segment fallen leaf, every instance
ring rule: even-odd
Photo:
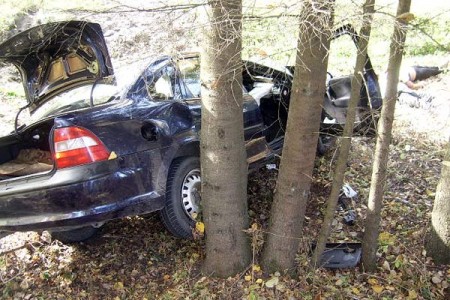
[[[117,158],[117,154],[113,151],[110,153],[110,157],[109,155],[108,160],[112,160]]]
[[[250,281],[252,278],[252,276],[251,275],[248,275],[244,276],[244,278],[246,281]]]
[[[408,299],[416,299],[418,297],[416,292],[413,290],[409,290],[408,293]]]
[[[434,194],[436,193],[428,189],[425,190],[427,191],[425,191],[427,195],[427,196],[431,197],[435,197],[436,194]]]
[[[122,290],[124,287],[124,286],[122,282],[116,282],[114,285],[114,289],[118,290]]]
[[[398,269],[403,266],[403,254],[402,256],[401,254],[397,256],[394,262],[395,269],[396,268]]]
[[[388,232],[381,232],[379,235],[379,242],[383,245],[392,245],[395,241],[395,237]]]
[[[252,265],[252,269],[254,272],[258,272],[262,270],[261,269],[259,265]]]
[[[272,278],[267,281],[266,281],[265,285],[267,286],[265,287],[272,288],[277,285],[279,281],[278,277],[272,277]]]
[[[28,280],[24,279],[20,284],[20,286],[23,290],[27,290],[29,287],[29,285]]]
[[[263,281],[261,278],[258,278],[256,281],[256,283],[260,284],[264,282]]]
[[[202,234],[203,234],[205,230],[205,226],[203,222],[196,222],[196,226],[195,227],[197,232],[201,233]]]
[[[284,284],[280,283],[275,286],[276,290],[281,291],[279,292],[283,292],[286,288]]]
[[[431,280],[433,280],[431,281],[435,284],[437,284],[441,283],[442,280],[440,276],[438,275],[434,275]]]
[[[385,260],[382,265],[383,269],[390,271],[391,269],[388,261],[386,260]]]
[[[372,288],[375,293],[379,294],[384,290],[383,286],[379,285],[373,285]]]
[[[352,288],[352,293],[356,295],[359,295],[360,293],[359,289],[355,287]]]

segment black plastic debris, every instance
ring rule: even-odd
[[[353,226],[355,224],[356,216],[356,212],[353,210],[348,210],[345,214],[343,218],[346,225]]]
[[[337,269],[346,268],[351,268],[355,267],[359,263],[361,256],[362,251],[361,247],[361,243],[327,243],[326,248],[323,253],[320,260],[320,264],[322,267],[329,268]]]
[[[357,192],[352,189],[350,185],[346,184],[342,187],[342,188],[341,192],[339,196],[338,202],[341,208],[341,209],[346,211],[343,218],[345,224],[351,226],[355,224],[356,218],[356,213],[353,208],[353,204],[352,202],[354,198],[355,200],[357,196]]]

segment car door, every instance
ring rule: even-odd
[[[256,101],[248,94],[244,92],[243,101],[244,135],[247,155],[247,160],[249,164],[262,159],[269,155],[270,151],[263,133],[264,126],[259,107]],[[200,61],[197,55],[183,57],[177,61],[180,73],[179,74],[180,78],[179,82],[181,92],[185,101],[191,110],[194,117],[194,122],[200,129],[201,115],[201,94],[200,73]]]

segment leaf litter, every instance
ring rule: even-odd
[[[430,149],[430,144],[415,144],[415,150],[409,150],[408,159],[398,159],[405,148],[404,141],[397,137],[392,146],[392,156],[379,239],[378,260],[379,267],[376,273],[368,274],[358,269],[312,270],[308,263],[308,251],[319,230],[325,201],[331,186],[330,159],[317,158],[311,199],[307,211],[300,252],[297,258],[298,275],[268,274],[255,262],[246,272],[227,279],[217,279],[201,274],[201,263],[205,255],[204,240],[182,240],[172,237],[161,224],[157,214],[116,220],[106,224],[97,238],[80,244],[66,245],[51,239],[47,233],[16,233],[1,239],[0,272],[0,289],[4,299],[198,299],[271,299],[275,298],[308,299],[382,299],[444,299],[448,296],[450,272],[449,266],[436,266],[426,254],[423,245],[429,222],[433,199],[426,190],[434,191],[439,176],[440,151]],[[364,202],[368,194],[370,167],[365,157],[373,148],[373,141],[363,138],[355,140],[346,179],[360,194],[354,208],[358,215],[354,226],[344,225],[342,212],[337,212],[330,241],[337,242],[360,242],[363,230],[362,224],[366,208]],[[268,228],[269,210],[276,182],[276,170],[261,169],[250,176],[248,190],[251,225],[247,233],[252,236],[256,260],[262,249],[264,232]],[[199,222],[196,227],[199,232],[204,231],[203,224]],[[427,162],[422,162],[424,153],[427,153]],[[408,205],[398,199],[406,201]]]

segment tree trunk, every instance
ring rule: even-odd
[[[360,38],[358,44],[357,55],[354,72],[351,84],[351,96],[347,110],[347,116],[342,136],[340,138],[339,154],[335,169],[332,187],[327,203],[327,207],[320,233],[316,244],[316,248],[312,260],[313,267],[320,267],[318,264],[324,249],[331,230],[331,226],[334,216],[344,178],[348,157],[350,150],[355,118],[356,108],[359,100],[362,83],[364,79],[363,75],[364,69],[367,59],[367,48],[369,41],[373,17],[375,0],[366,0],[363,6],[363,25],[360,32]]]
[[[435,200],[434,203],[432,215],[432,226],[431,231],[427,239],[426,248],[429,256],[433,258],[436,264],[450,264],[450,138],[449,141],[443,162],[440,181],[437,187]]]
[[[407,19],[405,14],[409,12],[411,0],[399,0],[397,12],[397,16],[394,28],[394,32],[391,38],[390,53],[390,57],[388,65],[387,86],[379,123],[370,188],[367,215],[365,223],[365,229],[362,248],[362,265],[365,270],[371,272],[376,269],[376,256],[378,241],[380,217],[386,176],[386,170],[391,139],[393,122],[397,97],[397,88],[399,77],[399,73],[406,36],[406,27]]]
[[[293,271],[294,264],[302,229],[306,204],[309,197],[312,173],[316,151],[323,99],[325,92],[325,86],[332,21],[332,11],[333,1],[325,0],[305,1],[300,17],[300,28],[295,71],[283,151],[271,215],[270,219],[269,232],[263,253],[262,262],[265,271],[272,272],[276,270],[285,271]]]
[[[251,257],[250,242],[243,230],[248,229],[247,200],[247,165],[244,144],[243,121],[243,108],[241,45],[241,0],[233,0],[221,1],[209,1],[205,7],[204,41],[201,56],[202,105],[201,154],[202,196],[203,213],[206,235],[206,258],[203,268],[205,273],[221,277],[233,275],[243,270],[250,262]]]

